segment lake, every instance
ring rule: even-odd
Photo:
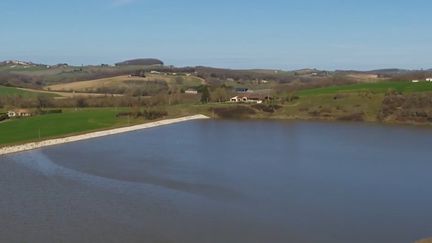
[[[190,121],[189,122],[108,137],[51,147],[45,149],[0,157],[0,242],[150,242],[233,243],[248,242],[412,242],[418,239],[432,236],[432,129],[428,128],[353,123],[251,121]]]

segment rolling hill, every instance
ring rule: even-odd
[[[122,94],[131,91],[141,90],[146,93],[156,93],[163,90],[167,91],[170,89],[185,89],[205,84],[205,80],[194,76],[179,76],[159,74],[146,74],[146,77],[140,77],[127,75],[98,79],[51,85],[44,88],[46,90],[54,91],[79,92],[86,92],[107,93]]]
[[[138,66],[142,65],[145,66],[160,65],[164,65],[164,64],[161,60],[153,58],[145,58],[141,59],[137,59],[129,60],[117,63],[116,62],[116,66],[124,66],[131,65]]]

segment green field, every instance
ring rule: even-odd
[[[24,96],[22,97],[34,96],[35,94],[31,92],[21,90],[11,87],[0,86],[0,96]]]
[[[3,96],[21,96],[27,98],[32,98],[36,97],[40,95],[48,96],[52,96],[53,97],[58,95],[52,94],[50,94],[34,92],[23,90],[18,89],[13,87],[0,86],[0,97]]]
[[[117,111],[114,107],[110,109],[88,109],[76,111],[72,110],[67,110],[60,114],[56,114],[37,116],[29,118],[15,119],[0,123],[0,145],[14,144],[61,136],[89,131],[99,130],[128,124],[128,120],[116,118]]]
[[[384,93],[392,89],[403,93],[408,92],[419,92],[432,91],[432,83],[428,82],[413,83],[406,81],[402,82],[389,82],[367,83],[363,83],[347,85],[343,85],[327,87],[322,88],[308,89],[298,91],[297,94],[300,96],[309,96],[329,94],[338,93],[348,93],[355,92],[368,91],[378,93]]]
[[[28,118],[15,119],[11,119],[0,123],[0,146],[20,144],[27,142],[38,141],[53,138],[62,137],[85,133],[94,131],[105,130],[120,127],[145,123],[150,121],[143,118],[117,118],[116,115],[120,112],[131,111],[130,108],[86,108],[75,111],[75,109],[64,109],[62,114],[41,115]],[[193,115],[207,112],[210,106],[202,105],[180,105],[176,106],[166,106],[155,108],[167,111],[169,115],[163,119]]]

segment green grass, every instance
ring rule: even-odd
[[[32,98],[36,97],[40,95],[49,96],[53,96],[51,97],[58,96],[54,94],[50,94],[34,92],[22,90],[12,87],[0,86],[0,96],[21,96],[27,98]]]
[[[24,91],[11,87],[0,86],[0,96],[18,96],[20,95],[24,97],[32,96],[33,94],[32,92]]]
[[[369,91],[377,93],[384,93],[391,89],[401,92],[417,92],[432,91],[432,83],[428,82],[413,83],[407,81],[403,82],[389,82],[367,83],[363,83],[347,85],[343,85],[327,87],[322,88],[308,89],[298,91],[298,96],[309,96],[329,94],[340,93],[347,93],[365,91]]]
[[[67,110],[60,114],[56,114],[37,116],[29,118],[15,119],[0,123],[0,145],[7,145],[20,143],[68,135],[82,133],[88,131],[94,131],[128,124],[128,120],[116,118],[117,111],[114,107],[109,109],[88,109],[76,111],[72,110]]]
[[[13,145],[59,137],[63,137],[90,132],[94,131],[103,130],[145,123],[150,121],[143,118],[117,118],[116,116],[119,112],[130,111],[130,108],[88,108],[75,111],[75,109],[64,109],[62,114],[41,115],[28,118],[15,119],[11,119],[0,123],[0,146]],[[175,106],[166,106],[156,107],[156,109],[166,110],[169,115],[165,119],[199,114],[208,112],[210,106],[200,105],[177,105]]]

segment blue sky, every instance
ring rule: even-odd
[[[176,66],[201,65],[236,68],[267,68],[290,69],[313,67],[324,69],[371,69],[391,67],[410,68],[432,68],[432,12],[432,1],[420,0],[274,0],[182,0],[37,0],[0,0],[0,59],[21,59],[51,64],[62,62],[74,64],[89,64],[112,63],[125,59],[143,57],[156,57]]]

